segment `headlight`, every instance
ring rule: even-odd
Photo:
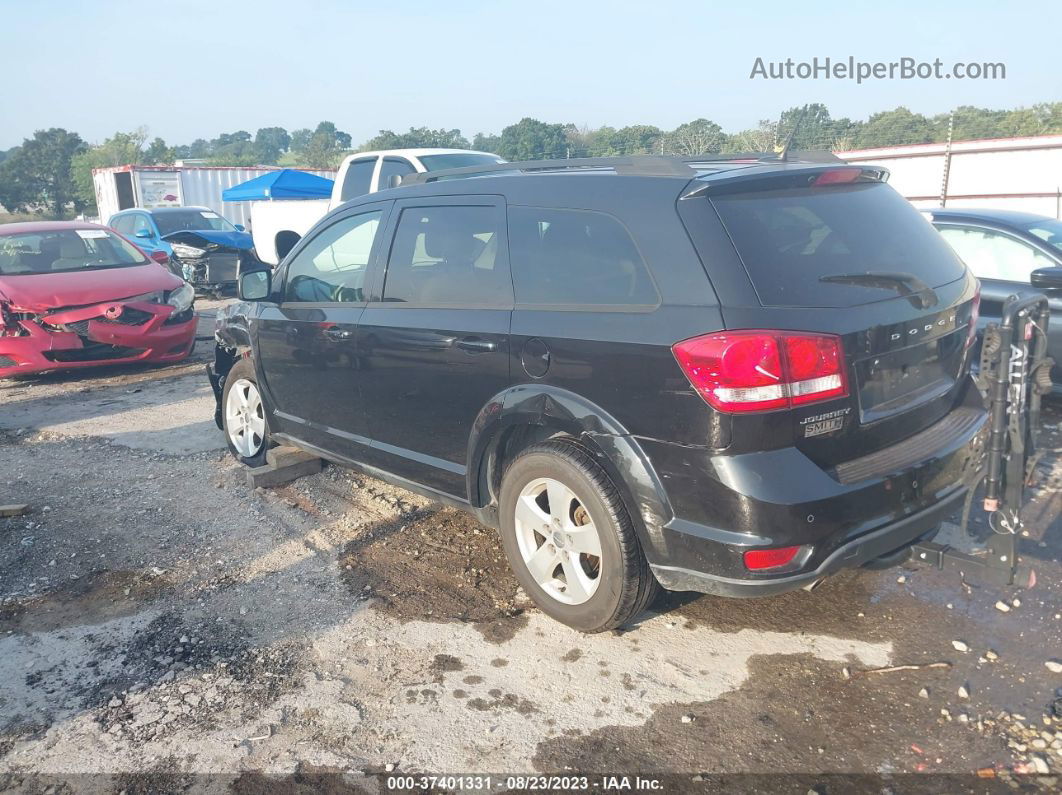
[[[165,303],[174,307],[174,314],[180,313],[191,307],[194,299],[194,289],[190,284],[185,283],[180,287],[167,293]]]
[[[202,257],[207,253],[206,250],[185,244],[177,243],[171,245],[175,256],[179,258],[198,258]]]

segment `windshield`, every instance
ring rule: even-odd
[[[234,226],[215,212],[208,210],[188,209],[153,213],[153,218],[162,237],[181,231],[198,231],[205,230],[228,231],[236,231]]]
[[[1062,255],[1062,221],[1050,219],[1044,219],[1028,225],[1025,227],[1028,232],[1038,237]]]
[[[897,293],[897,283],[906,291],[939,287],[963,276],[963,264],[929,222],[892,188],[880,183],[854,185],[758,191],[716,197],[711,200],[730,235],[763,305],[844,307],[886,299]]]
[[[0,236],[0,275],[26,275],[90,270],[141,265],[149,262],[138,249],[118,236],[104,229],[65,229],[51,231]]]
[[[456,168],[488,165],[507,162],[499,156],[489,154],[469,153],[457,153],[419,156],[419,159],[427,171],[433,171]]]

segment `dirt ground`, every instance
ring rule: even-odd
[[[729,791],[880,791],[884,779],[896,791],[1001,790],[1032,784],[1049,790],[1062,767],[1062,609],[1060,524],[1062,460],[1045,458],[1022,554],[1037,576],[1029,590],[961,583],[957,575],[914,567],[840,574],[813,590],[753,601],[671,593],[637,624],[618,632],[586,637],[547,619],[530,605],[508,572],[496,534],[459,513],[359,474],[333,467],[280,488],[250,491],[212,421],[213,399],[202,369],[213,347],[202,341],[191,361],[165,368],[114,368],[0,381],[0,503],[30,503],[26,516],[0,519],[0,790],[75,792],[380,792],[379,773],[589,773],[592,788],[608,788],[599,775],[662,775],[676,789],[719,784],[718,774],[749,774],[726,782]],[[1046,413],[1056,446],[1062,444],[1057,404]],[[215,302],[201,302],[203,336],[209,335]],[[881,672],[872,669],[946,662],[943,666]]]

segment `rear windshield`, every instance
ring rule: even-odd
[[[66,229],[44,232],[0,236],[0,275],[27,275],[90,270],[141,265],[148,261],[137,248],[113,233],[103,229]]]
[[[712,201],[732,240],[763,305],[844,307],[884,300],[926,287],[938,287],[962,277],[964,265],[931,224],[890,186],[880,183],[742,193],[713,197]]]
[[[215,212],[207,210],[188,209],[156,213],[152,215],[162,237],[181,231],[200,231],[204,230],[227,231],[235,231],[235,227]]]

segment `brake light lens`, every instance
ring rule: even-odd
[[[155,250],[150,253],[150,258],[161,265],[167,265],[169,261],[168,255],[163,250]]]
[[[756,330],[715,333],[682,341],[673,346],[674,355],[690,383],[708,404],[723,412],[746,412],[774,410],[847,396],[848,392],[841,341],[837,336]]]
[[[863,170],[859,168],[838,168],[826,171],[816,176],[812,184],[815,186],[820,186],[836,184],[846,184],[855,182],[861,177]]]
[[[800,545],[767,549],[749,549],[744,552],[743,557],[745,566],[748,570],[759,571],[787,566],[794,561],[801,549]]]
[[[981,295],[980,283],[978,285],[972,303],[966,346],[968,348],[972,345],[976,338],[977,334],[977,329],[979,317],[979,310]]]

